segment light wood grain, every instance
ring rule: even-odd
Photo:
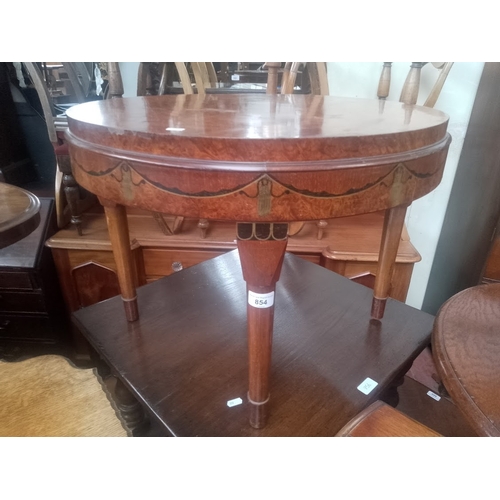
[[[348,423],[338,432],[337,437],[439,437],[440,435],[431,429],[407,416],[399,411],[380,401],[376,401]]]

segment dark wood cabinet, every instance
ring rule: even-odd
[[[56,352],[65,352],[70,348],[69,322],[50,249],[45,246],[45,241],[57,232],[54,201],[49,198],[41,198],[41,222],[37,229],[23,240],[0,250],[0,357],[9,359],[29,354]]]

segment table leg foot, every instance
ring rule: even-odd
[[[124,206],[100,198],[99,200],[104,207],[110,239],[117,270],[117,275],[119,283],[127,320],[131,322],[139,318],[136,293],[136,285],[137,279],[135,273],[135,265],[132,257],[126,210]]]
[[[137,297],[136,297],[132,299],[126,299],[122,297],[125,312],[126,318],[129,322],[132,322],[137,320],[139,316],[138,309]]]
[[[374,288],[374,296],[372,306],[372,317],[376,319],[383,319],[386,301],[389,295],[394,267],[406,213],[407,205],[401,205],[386,210],[380,248],[378,265]]]
[[[381,299],[374,297],[372,301],[371,316],[372,318],[377,319],[382,319],[384,315],[387,299]]]
[[[266,426],[267,419],[267,409],[268,403],[266,402],[262,404],[255,404],[249,400],[250,406],[250,416],[249,421],[251,426],[256,429],[260,429]]]

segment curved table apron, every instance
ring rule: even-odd
[[[441,308],[436,317],[432,335],[433,355],[436,362],[436,366],[446,388],[454,401],[479,436],[500,436],[500,283],[492,283],[473,287],[462,291],[450,298]]]
[[[279,276],[287,241],[288,222],[318,220],[386,210],[372,309],[373,318],[382,318],[407,207],[414,200],[432,191],[441,180],[450,141],[447,115],[432,109],[385,101],[304,95],[189,95],[128,98],[82,104],[68,110],[68,140],[74,176],[81,185],[98,196],[105,209],[127,317],[131,322],[138,318],[134,277],[124,205],[189,217],[237,222],[238,248],[245,280],[248,288],[249,380],[249,400],[252,408],[251,423],[255,428],[265,424],[265,402],[269,399],[269,383],[275,286]]]

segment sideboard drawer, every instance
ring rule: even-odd
[[[0,275],[0,289],[26,289],[30,290],[34,288],[30,275],[26,272],[10,272],[1,270]]]
[[[0,291],[0,312],[26,312],[31,313],[46,312],[46,307],[42,293],[36,292],[14,292]]]
[[[144,264],[146,277],[153,276],[166,276],[171,274],[176,271],[187,268],[225,253],[224,251],[217,251],[170,249],[157,249],[145,248],[143,251]]]
[[[0,318],[0,339],[5,340],[43,342],[55,342],[57,338],[57,333],[50,320],[47,316],[40,316],[24,317],[12,315],[2,315]]]

